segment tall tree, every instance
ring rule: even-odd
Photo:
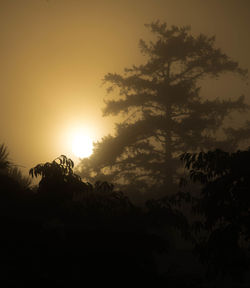
[[[80,165],[82,176],[88,179],[95,178],[123,184],[132,184],[142,189],[149,186],[160,187],[174,187],[176,172],[179,164],[178,155],[183,152],[226,146],[228,150],[234,149],[237,143],[233,141],[218,141],[215,135],[216,130],[221,127],[226,116],[233,111],[243,111],[247,109],[243,95],[236,100],[205,100],[201,98],[200,93],[199,80],[209,77],[218,78],[223,72],[233,72],[243,77],[247,76],[247,71],[240,68],[237,62],[233,61],[219,49],[215,47],[215,37],[211,37],[201,34],[197,36],[191,35],[189,27],[179,27],[173,26],[169,28],[165,23],[156,22],[146,25],[157,38],[149,43],[141,40],[139,44],[141,53],[147,57],[147,63],[124,70],[124,74],[108,73],[103,80],[108,86],[108,93],[114,92],[114,97],[105,103],[104,116],[113,115],[125,115],[126,120],[116,125],[116,131],[114,136],[106,136],[100,142],[96,143],[93,155],[88,159],[83,159]],[[227,130],[229,135],[233,139],[233,130]]]

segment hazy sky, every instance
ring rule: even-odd
[[[101,86],[103,76],[109,72],[122,72],[123,68],[139,63],[143,60],[138,49],[139,38],[147,39],[151,37],[144,25],[158,19],[166,22],[170,25],[191,25],[193,33],[216,34],[216,44],[244,68],[250,68],[250,1],[246,0],[141,0],[93,0],[89,1],[79,0],[0,0],[0,138],[0,142],[4,142],[9,147],[11,159],[28,169],[38,163],[52,160],[61,154],[65,154],[72,158],[70,141],[71,133],[79,127],[85,127],[96,141],[113,130],[113,118],[102,118],[103,99],[106,93],[105,87]],[[230,78],[224,78],[220,82],[205,86],[204,91],[212,97],[221,95],[235,97],[244,94],[250,97],[248,85]]]

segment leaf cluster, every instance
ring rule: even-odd
[[[66,155],[61,155],[61,156],[57,158],[51,162],[47,162],[43,164],[39,164],[29,170],[29,174],[32,178],[35,177],[41,176],[43,178],[49,178],[62,176],[66,177],[71,176],[80,179],[73,171],[74,166],[74,162],[70,159],[65,156]]]

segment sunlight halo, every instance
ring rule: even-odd
[[[79,134],[75,134],[72,138],[72,151],[75,156],[79,158],[84,158],[88,157],[92,154],[93,150],[93,140],[87,135],[81,134],[83,133],[77,133]]]

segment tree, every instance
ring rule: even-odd
[[[63,155],[62,155],[51,162],[47,162],[43,164],[39,164],[34,167],[30,169],[29,173],[32,178],[35,177],[41,176],[38,189],[38,194],[43,195],[49,199],[53,199],[57,201],[65,199],[72,199],[75,191],[88,191],[88,185],[81,181],[81,177],[76,174],[73,171],[74,164],[72,160]]]
[[[218,149],[213,151],[194,153],[186,153],[182,154],[181,158],[189,172],[189,177],[191,181],[200,183],[203,187],[200,194],[196,197],[190,196],[185,198],[192,203],[192,211],[199,215],[202,220],[195,222],[193,226],[196,237],[196,250],[201,258],[206,264],[211,277],[219,273],[228,274],[242,278],[242,274],[249,268],[249,259],[247,259],[246,252],[250,247],[249,243],[250,237],[250,173],[249,169],[250,153],[250,147],[245,151],[238,150],[237,152],[229,153]]]
[[[23,175],[20,169],[17,166],[19,165],[16,165],[9,160],[9,153],[7,147],[4,143],[0,144],[0,173],[2,177],[4,175],[16,181],[24,190],[30,188],[31,180],[29,177]]]
[[[80,177],[73,172],[74,162],[62,155],[53,161],[37,165],[29,171],[32,177],[42,176],[37,195],[34,195],[33,205],[35,209],[31,219],[38,219],[40,229],[38,241],[40,247],[36,248],[40,252],[39,267],[44,266],[51,282],[58,277],[60,282],[73,284],[88,280],[93,281],[98,274],[98,279],[105,279],[110,283],[124,279],[131,282],[137,279],[141,281],[152,281],[157,276],[155,268],[154,252],[165,248],[165,242],[161,237],[148,231],[147,227],[148,219],[147,214],[141,208],[134,206],[122,192],[115,190],[113,185],[106,182],[97,182],[93,185],[81,181]]]
[[[233,111],[244,111],[249,108],[244,102],[244,96],[240,97],[236,100],[205,100],[201,98],[200,93],[199,80],[211,77],[218,78],[222,73],[232,72],[246,78],[247,71],[240,68],[237,62],[233,61],[219,49],[215,48],[215,37],[209,37],[204,35],[192,36],[189,27],[169,27],[164,23],[156,22],[146,26],[156,35],[156,40],[149,43],[141,40],[139,45],[142,54],[147,56],[147,63],[124,70],[124,74],[108,73],[103,82],[109,85],[107,91],[116,93],[113,99],[108,100],[104,109],[104,116],[113,115],[125,115],[126,120],[116,125],[116,131],[114,136],[106,136],[101,141],[96,143],[93,155],[88,159],[83,159],[80,166],[82,176],[87,179],[101,179],[122,184],[132,184],[141,189],[158,188],[164,191],[163,186],[171,190],[176,181],[176,172],[179,165],[178,155],[185,151],[196,151],[202,149],[211,149],[215,147],[225,147],[229,150],[235,149],[237,144],[234,140],[234,130],[224,130],[231,141],[226,140],[220,141],[216,138],[216,131],[221,127],[226,116]]]
[[[106,210],[120,209],[129,207],[132,205],[127,197],[120,191],[116,191],[113,185],[107,182],[102,182],[98,181],[93,185],[87,182],[83,182],[80,176],[74,173],[73,169],[74,167],[74,162],[69,158],[64,155],[62,155],[51,162],[47,162],[43,164],[39,164],[29,170],[29,174],[33,177],[41,176],[37,193],[44,196],[48,199],[65,200],[73,201],[75,203],[79,203],[87,209],[92,209],[97,207]]]
[[[7,150],[7,148],[3,142],[0,146],[0,171],[3,172],[1,171],[6,171],[8,168],[9,170],[9,168],[11,164],[8,158],[9,158],[9,154]]]

